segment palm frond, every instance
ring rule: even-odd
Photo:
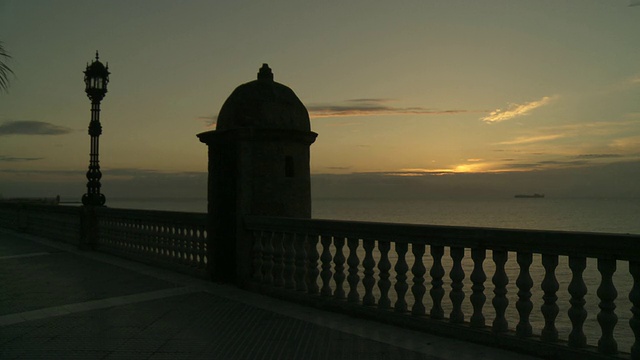
[[[0,42],[0,89],[7,91],[9,84],[9,75],[13,74],[12,70],[6,63],[6,61],[12,58],[4,48],[3,42]]]

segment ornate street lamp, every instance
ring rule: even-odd
[[[85,91],[91,102],[91,120],[89,125],[88,132],[91,138],[90,153],[90,160],[89,169],[86,175],[88,180],[87,185],[87,193],[83,195],[82,200],[83,205],[99,206],[103,206],[106,200],[104,195],[100,193],[100,180],[102,175],[100,171],[99,160],[99,137],[102,133],[102,129],[99,118],[100,110],[100,103],[107,92],[107,85],[109,81],[108,63],[106,67],[99,61],[98,51],[96,51],[96,58],[91,64],[86,67],[84,80],[86,86]]]

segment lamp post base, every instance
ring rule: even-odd
[[[106,199],[104,195],[102,194],[84,194],[82,198],[82,204],[86,206],[104,206]]]

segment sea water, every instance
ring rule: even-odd
[[[522,229],[554,230],[640,234],[640,199],[562,198],[527,198],[423,200],[419,199],[337,199],[317,198],[312,201],[312,217],[318,219],[330,219],[420,224],[487,227]],[[107,200],[107,206],[117,208],[206,213],[207,209],[206,199],[134,199],[115,198]]]
[[[314,199],[313,204],[313,217],[317,218],[439,225],[468,226],[523,229],[556,230],[640,234],[640,199],[604,199],[566,198],[562,199],[544,198],[504,198],[498,199],[401,200],[347,199]]]

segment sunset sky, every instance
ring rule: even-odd
[[[640,6],[640,2],[627,0],[333,1],[48,1],[0,0],[0,40],[13,58],[8,63],[14,72],[8,92],[0,93],[0,195],[9,196],[82,194],[88,165],[90,104],[85,94],[82,71],[99,49],[101,61],[109,63],[110,75],[109,91],[102,103],[100,156],[105,194],[110,182],[121,187],[146,178],[165,185],[196,181],[201,192],[207,190],[201,180],[207,164],[206,148],[194,135],[213,128],[220,106],[237,85],[254,80],[261,63],[269,63],[276,81],[291,87],[310,111],[312,130],[320,135],[311,149],[311,169],[316,178],[351,179],[355,176],[422,177],[507,173],[521,178],[526,171],[531,182],[547,173],[581,176],[613,169],[638,169],[640,162]],[[640,178],[617,179],[639,188]]]

